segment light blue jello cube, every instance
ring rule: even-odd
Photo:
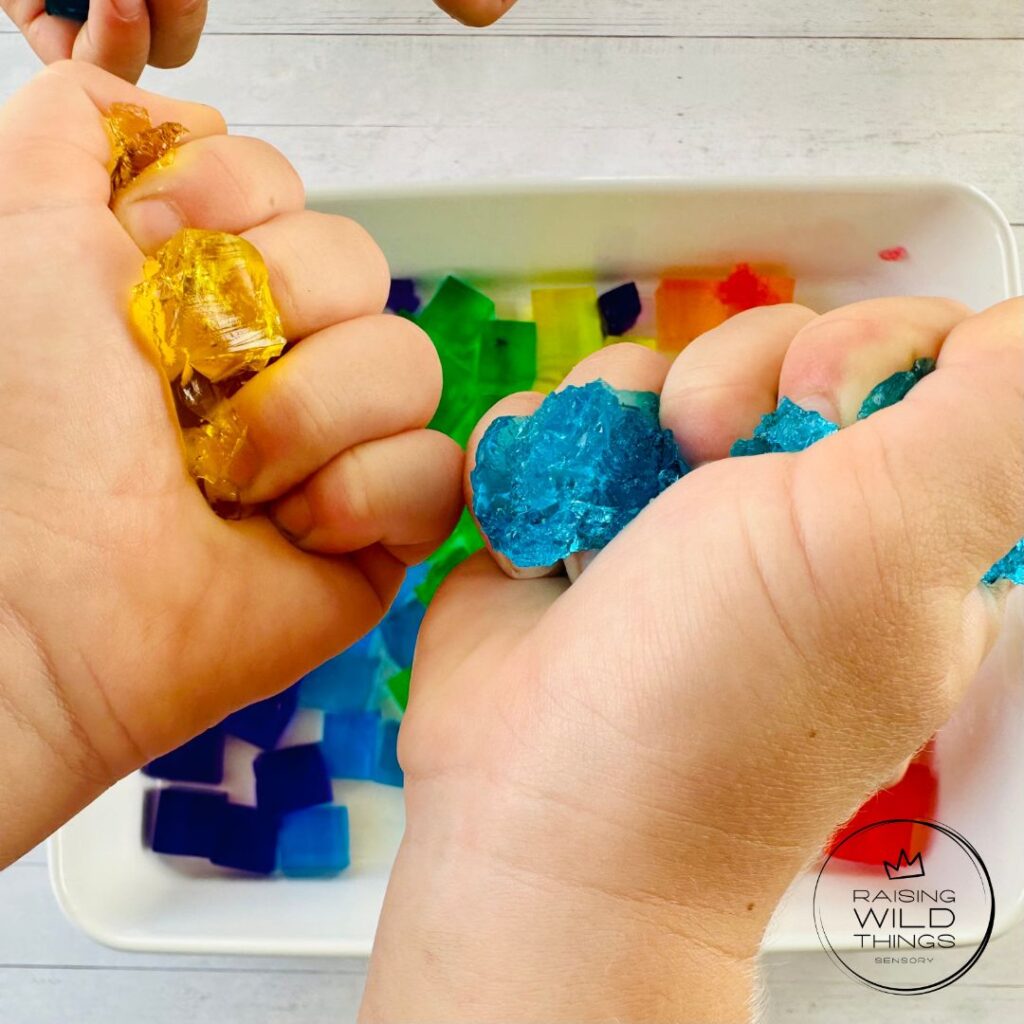
[[[343,806],[325,805],[305,809],[285,816],[281,823],[278,842],[278,861],[281,872],[287,877],[300,878],[333,877],[349,866],[350,861],[348,809]]]
[[[381,716],[379,712],[351,712],[325,715],[323,736],[321,747],[331,778],[340,779],[369,780],[373,778],[379,752]]]
[[[364,709],[370,704],[379,672],[380,658],[374,650],[374,634],[371,633],[341,654],[323,664],[303,678],[299,684],[299,704],[305,708],[313,708],[329,712],[359,711]]]
[[[376,762],[373,775],[373,781],[386,785],[398,787],[404,787],[404,776],[398,760],[397,751],[397,745],[400,723],[392,720],[386,720],[381,723],[379,742]]]

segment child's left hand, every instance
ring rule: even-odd
[[[441,383],[439,360],[426,335],[404,319],[380,315],[389,284],[385,258],[364,230],[350,221],[305,211],[302,184],[282,154],[259,140],[228,136],[216,111],[143,93],[84,63],[61,63],[44,71],[0,113],[0,827],[0,867],[29,847],[117,778],[250,702],[279,691],[375,626],[400,585],[406,565],[421,560],[448,534],[461,509],[462,452],[452,440],[424,428],[436,409]],[[288,340],[299,342],[231,399],[251,442],[237,479],[248,502],[269,503],[269,513],[235,523],[216,518],[189,477],[166,382],[153,352],[133,336],[126,312],[144,257],[184,225],[241,233],[263,254]],[[147,170],[110,205],[109,144],[102,116],[115,101],[142,104],[156,121],[177,120],[191,131],[169,166]]]
[[[0,0],[0,5],[21,31],[39,57],[47,63],[73,57],[96,65],[131,82],[137,81],[147,64],[163,68],[178,67],[188,62],[196,51],[207,15],[207,0],[91,0],[88,19],[85,23],[46,14],[44,0]]]

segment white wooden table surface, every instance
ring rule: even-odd
[[[212,0],[209,30],[194,64],[177,72],[147,72],[145,86],[220,106],[234,130],[268,138],[292,157],[311,188],[412,180],[603,175],[934,174],[964,179],[984,189],[1004,208],[1024,246],[1024,3],[1020,0],[849,0],[523,0],[506,21],[484,35],[466,30],[437,14],[427,0]],[[249,1021],[285,1024],[353,1020],[364,975],[361,962],[134,956],[99,948],[64,921],[49,893],[44,852],[38,849],[0,876],[0,1023],[5,1024],[220,1024]],[[1024,929],[994,943],[980,963],[961,983],[932,996],[898,1000],[865,990],[840,975],[823,954],[773,958],[767,966],[771,1021],[836,1023],[896,1018],[907,1024],[1018,1020],[1024,1007]],[[0,101],[10,96],[37,68],[22,40],[0,27]]]

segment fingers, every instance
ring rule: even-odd
[[[207,0],[149,0],[151,35],[149,63],[158,68],[175,68],[187,63],[196,51],[207,16]]]
[[[503,16],[514,4],[517,0],[434,0],[440,8],[464,24],[475,27],[484,27],[493,23]]]
[[[323,553],[347,553],[379,543],[407,565],[426,558],[451,533],[463,508],[461,486],[463,455],[460,445],[441,433],[420,429],[370,442],[345,450],[275,506],[271,517],[298,547]]]
[[[965,594],[1024,533],[1024,299],[1013,299],[957,324],[941,347],[937,371],[920,382],[903,402],[839,434],[851,475],[861,489],[877,498],[877,518],[886,517],[889,536],[903,539],[916,567],[939,585],[961,580]]]
[[[304,205],[304,188],[296,171],[279,150],[261,140],[237,136],[214,135],[192,141],[179,148],[171,165],[149,168],[114,198],[113,211],[139,248],[151,254],[183,227],[194,227],[240,234],[281,214],[301,211]]]
[[[779,377],[787,351],[799,331],[816,318],[812,310],[796,305],[777,305],[744,311],[693,341],[676,357],[662,390],[661,424],[674,432],[685,460],[692,466],[727,457],[733,442],[752,433],[762,416],[777,408]]]
[[[108,206],[110,198],[110,144],[102,117],[116,101],[137,104],[148,110],[154,123],[177,121],[189,128],[189,138],[220,134],[226,130],[222,116],[210,107],[171,100],[138,89],[89,64],[68,61],[55,64],[38,75],[0,111],[0,215],[84,203]]]
[[[147,63],[150,50],[150,18],[146,0],[91,0],[88,19],[79,32],[72,49],[72,58],[95,65],[129,82],[136,83]]]
[[[231,401],[247,430],[247,463],[238,471],[249,478],[240,480],[246,501],[259,502],[279,497],[343,451],[362,443],[426,426],[437,407],[441,386],[440,364],[435,349],[423,332],[402,318],[379,315],[345,322],[305,339],[242,388]]]
[[[283,214],[242,234],[262,253],[269,269],[271,290],[280,312],[286,336],[290,339],[301,338],[343,321],[381,312],[387,299],[390,277],[385,257],[370,235],[356,223],[346,218],[307,211]]]
[[[80,28],[79,23],[65,18],[53,17],[45,13],[45,0],[0,0],[0,6],[8,15],[25,37],[36,54],[47,64],[70,57],[73,45]]]
[[[926,298],[885,298],[856,303],[825,314],[803,326],[786,352],[779,383],[779,394],[845,427],[856,421],[862,404],[873,388],[894,373],[908,370],[917,358],[935,359],[947,334],[971,313],[965,306],[949,300]]]

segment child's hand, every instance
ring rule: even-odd
[[[495,22],[511,9],[517,0],[435,0],[436,4],[442,9],[464,24],[476,27],[485,27]]]
[[[697,470],[667,491],[601,553],[570,589],[565,578],[509,580],[484,552],[453,575],[432,604],[421,637],[400,750],[407,781],[408,828],[382,921],[365,1014],[372,1020],[746,1020],[750,964],[771,913],[788,884],[840,823],[947,719],[991,643],[999,620],[1000,596],[977,582],[1024,532],[1024,300],[1009,302],[974,317],[957,304],[928,298],[864,302],[820,317],[796,305],[747,312],[695,342],[673,362],[634,345],[608,348],[578,366],[569,384],[600,377],[619,388],[662,392],[662,417]],[[848,426],[874,383],[910,365],[915,356],[938,356],[938,368],[902,402],[796,455],[725,459],[783,394]],[[542,398],[526,394],[507,399],[488,416],[532,413]]]
[[[372,628],[392,599],[408,564],[420,560],[449,532],[461,508],[462,451],[449,439],[424,429],[438,402],[441,378],[437,355],[425,335],[405,320],[380,315],[389,284],[385,258],[364,230],[348,220],[305,211],[302,184],[282,154],[258,140],[228,137],[216,111],[145,94],[86,64],[61,63],[43,72],[0,113],[0,778],[0,866],[39,838],[116,778],[246,704],[280,690]],[[226,523],[212,513],[187,473],[169,391],[154,354],[134,337],[126,319],[129,291],[141,277],[143,257],[185,224],[242,234],[261,250],[292,350],[240,390],[232,400],[252,443],[238,467],[246,500],[270,503],[270,516]],[[178,120],[192,132],[168,168],[147,170],[109,209],[109,144],[101,117],[114,101],[146,106],[155,121]],[[272,519],[296,539],[286,541]]]
[[[91,0],[86,23],[46,14],[44,0],[0,0],[0,6],[9,16],[45,64],[73,57],[96,65],[133,83],[137,81],[147,64],[162,68],[174,68],[186,64],[196,51],[207,16],[207,0]],[[516,0],[435,0],[439,7],[467,25],[486,26],[497,20],[512,7]]]
[[[46,63],[73,57],[95,64],[131,82],[137,81],[147,64],[163,68],[178,67],[188,62],[195,52],[206,20],[207,0],[91,0],[88,19],[84,24],[45,13],[45,0],[0,0],[0,5],[21,31],[39,57]]]

